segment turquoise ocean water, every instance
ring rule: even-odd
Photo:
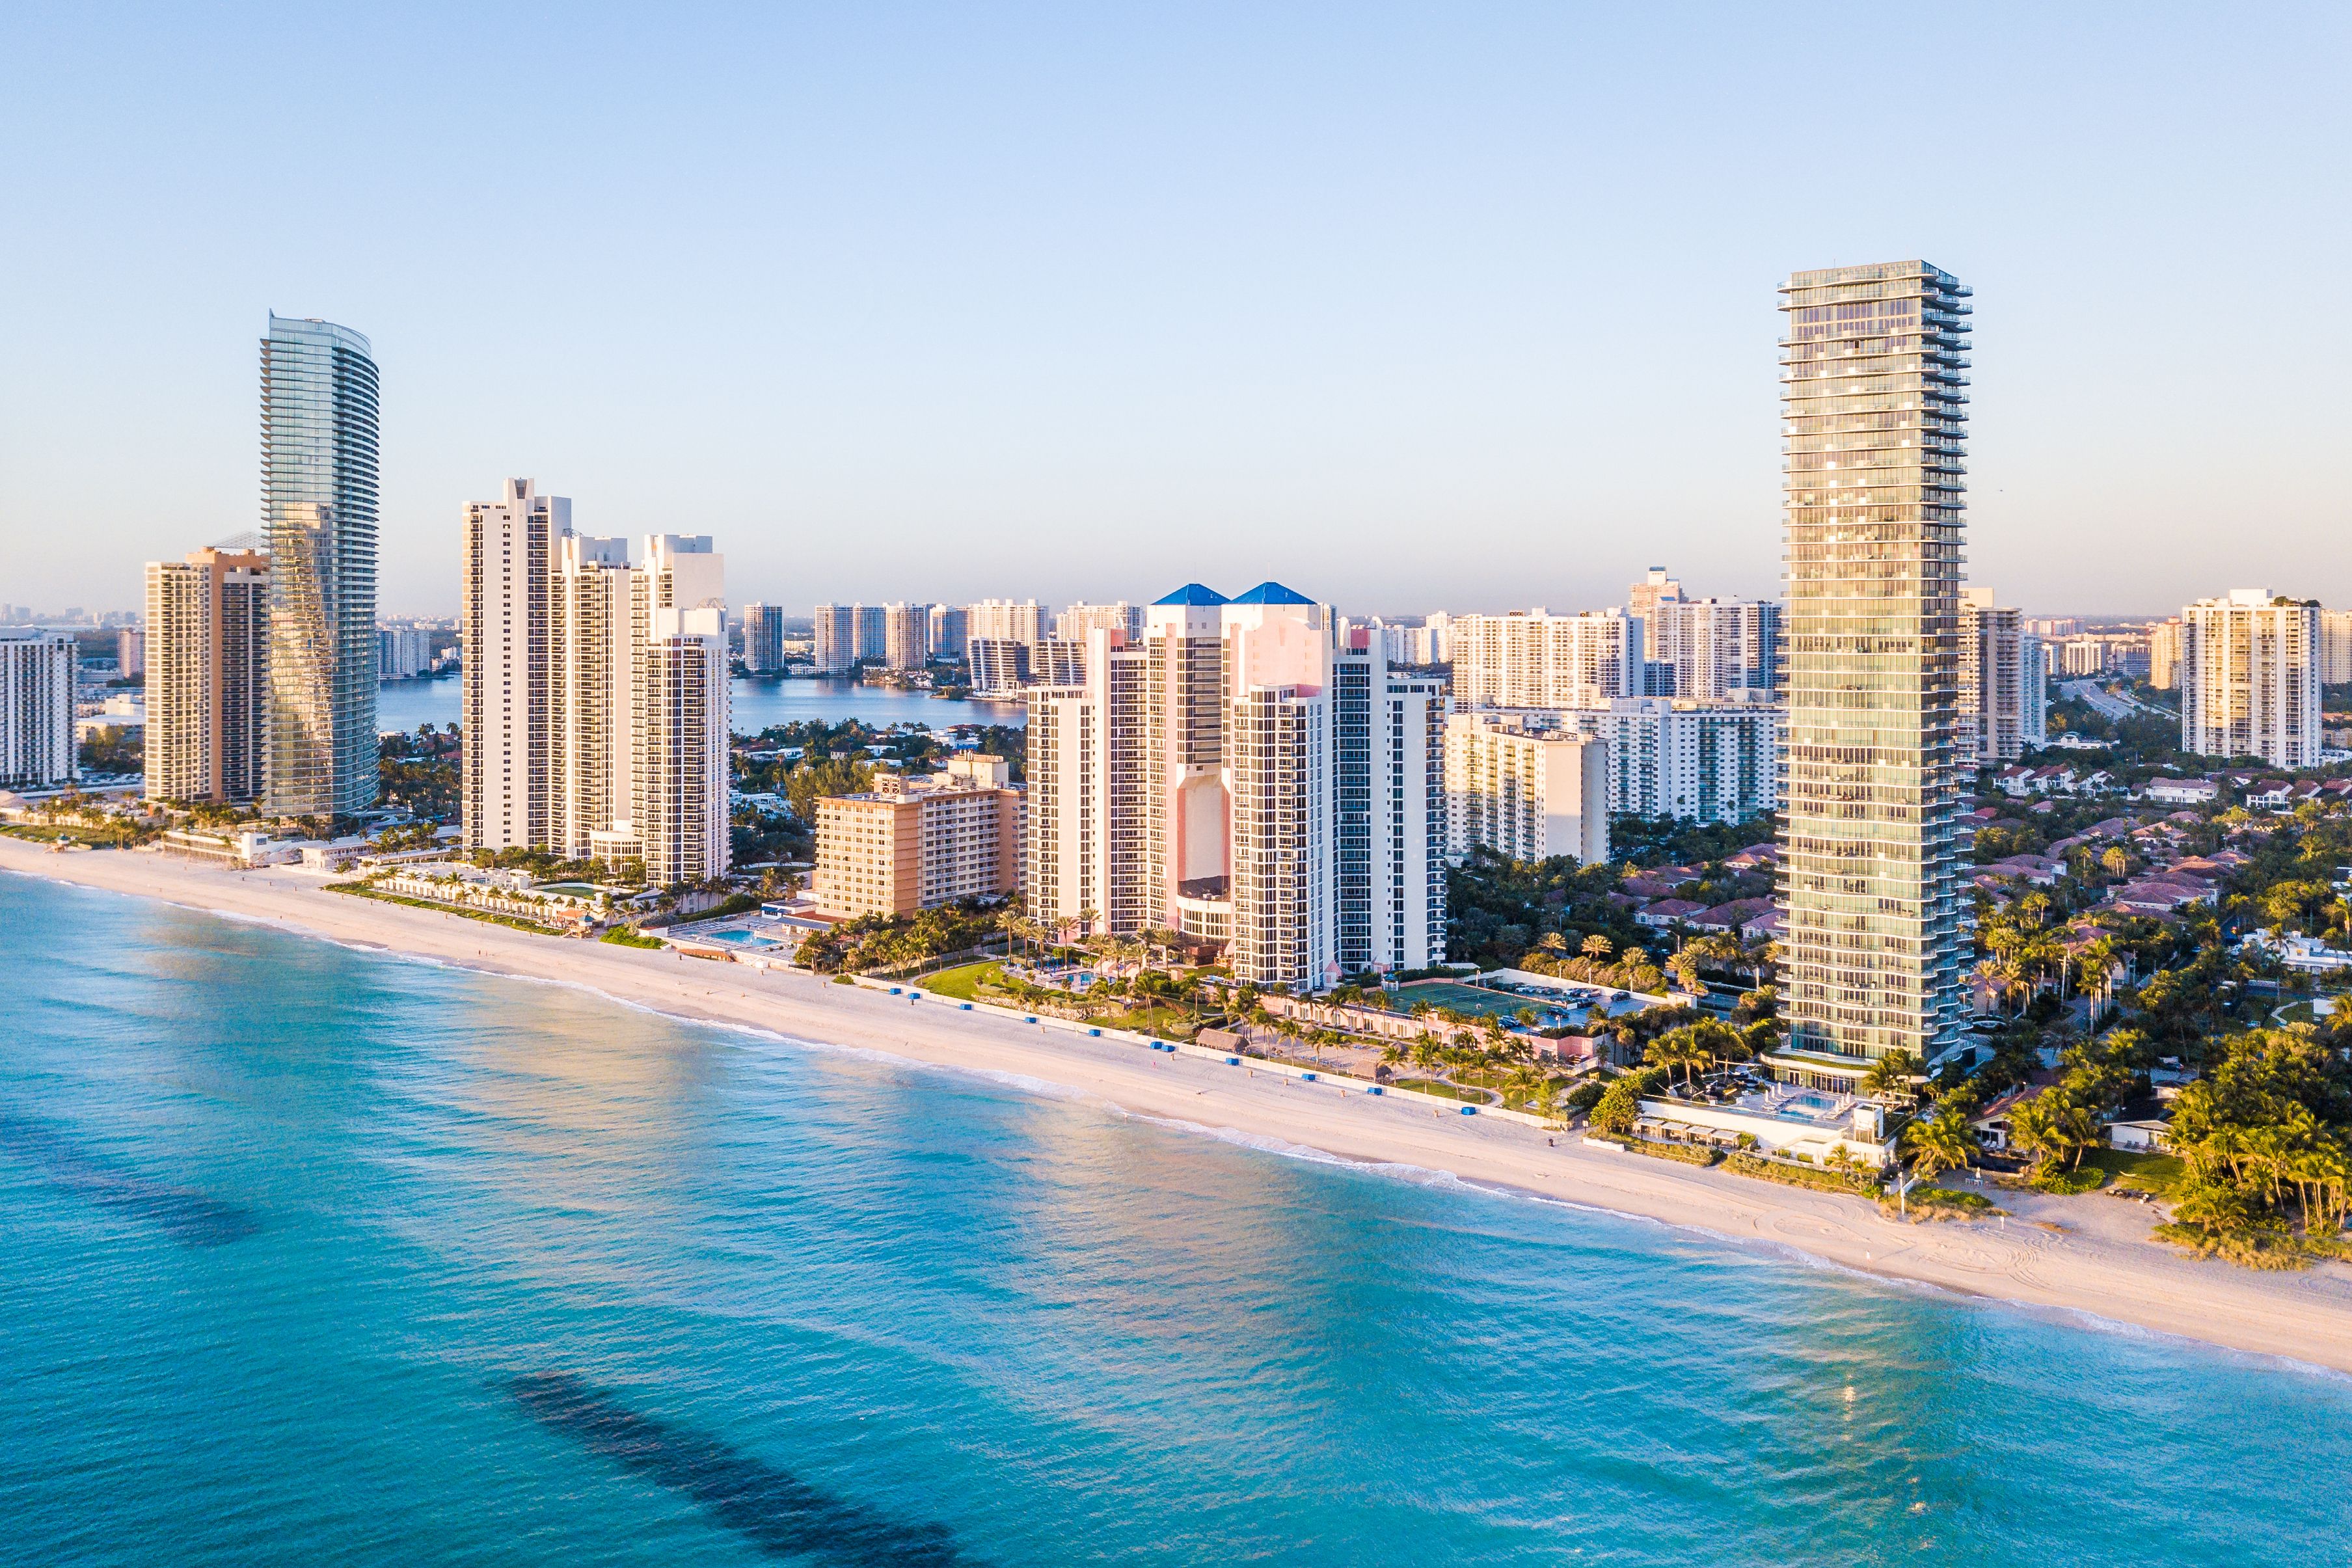
[[[1244,1148],[1003,1083],[658,1018],[583,994],[400,961],[151,904],[0,875],[0,1562],[110,1564],[1048,1563],[2338,1563],[2352,1560],[2352,1383],[2328,1375],[1893,1288],[1655,1226]]]

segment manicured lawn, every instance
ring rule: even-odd
[[[62,837],[77,843],[100,847],[112,847],[131,842],[133,837],[130,830],[117,827],[100,827],[70,823],[67,824],[0,824],[0,833],[46,844],[55,844]]]
[[[1001,964],[982,962],[940,971],[920,977],[912,984],[929,992],[960,1000],[1006,1000],[999,997],[982,997],[978,987],[983,983],[1001,988],[1003,979]]]
[[[1169,1037],[1190,1037],[1194,1026],[1183,1009],[1156,1006],[1105,1018],[1100,1021],[1107,1026]]]
[[[2086,1169],[2095,1166],[2108,1173],[2112,1185],[2147,1192],[2162,1199],[2170,1197],[2186,1174],[2185,1162],[2177,1157],[2164,1154],[2135,1152],[2101,1148],[2085,1152],[2081,1164]]]

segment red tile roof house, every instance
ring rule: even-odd
[[[1706,907],[1690,900],[1667,899],[1657,901],[1634,913],[1633,918],[1637,923],[1654,928],[1663,929],[1706,911]]]
[[[2144,879],[2119,890],[2108,900],[2114,908],[2136,913],[2170,913],[2189,903],[2213,904],[2219,894],[2214,887],[2193,879]]]
[[[1775,908],[1775,900],[1768,897],[1732,900],[1704,910],[1687,918],[1685,922],[1696,930],[1727,933],[1738,929],[1757,915]]]
[[[1741,926],[1741,934],[1747,941],[1774,941],[1780,938],[1784,929],[1783,916],[1780,909],[1776,906],[1748,921]]]
[[[2036,885],[2046,886],[2054,884],[2064,868],[2063,862],[2046,856],[2026,854],[2007,858],[1984,868],[1988,871],[2021,879]]]
[[[2250,809],[2285,810],[2292,803],[2293,781],[2283,779],[2263,780],[2248,788],[2244,803]]]

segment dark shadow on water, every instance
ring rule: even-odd
[[[697,1501],[717,1520],[771,1555],[804,1557],[841,1564],[901,1564],[920,1568],[971,1562],[955,1548],[948,1527],[935,1522],[905,1523],[830,1495],[758,1458],[739,1452],[717,1438],[677,1427],[633,1410],[575,1375],[541,1372],[511,1377],[503,1386],[539,1422],[578,1441],[589,1450]]]
[[[247,1209],[133,1172],[121,1170],[83,1150],[59,1131],[0,1107],[0,1153],[17,1158],[52,1186],[100,1207],[154,1226],[187,1246],[217,1247],[242,1239],[260,1230],[259,1220]]]

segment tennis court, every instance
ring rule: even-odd
[[[1447,981],[1411,982],[1398,988],[1400,1010],[1409,1012],[1415,1004],[1425,1002],[1433,1007],[1449,1008],[1469,1016],[1511,1016],[1532,1006],[1541,1013],[1548,1005],[1535,998],[1517,995]]]

